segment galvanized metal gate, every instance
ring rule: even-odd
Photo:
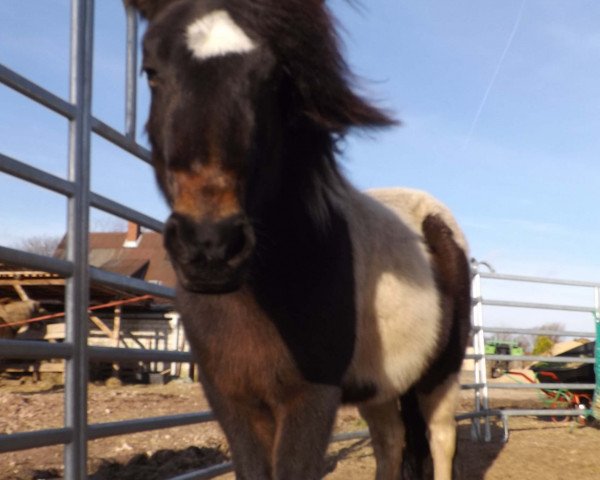
[[[0,452],[5,452],[64,443],[65,479],[86,479],[87,442],[97,438],[207,421],[213,418],[211,412],[177,415],[150,419],[88,425],[87,401],[88,365],[90,360],[111,361],[130,360],[176,362],[191,362],[189,353],[166,351],[131,350],[120,348],[87,347],[89,286],[91,281],[105,284],[135,292],[163,297],[173,297],[172,289],[92,268],[88,264],[88,238],[90,211],[93,207],[157,231],[162,229],[161,222],[95,193],[90,190],[90,146],[92,132],[148,163],[150,154],[135,141],[136,122],[135,118],[137,69],[137,21],[133,11],[127,12],[126,119],[126,132],[119,132],[91,115],[94,0],[71,0],[70,101],[64,100],[0,64],[0,82],[69,120],[69,138],[68,179],[63,179],[0,153],[0,171],[65,196],[68,202],[67,243],[66,260],[51,258],[0,246],[0,261],[59,274],[66,277],[65,319],[66,327],[64,343],[55,343],[0,340],[0,352],[4,358],[65,359],[64,427],[53,429],[0,436]]]
[[[500,361],[543,362],[561,364],[572,362],[579,364],[593,364],[599,362],[598,358],[583,358],[575,356],[558,356],[485,354],[485,334],[505,334],[528,335],[533,337],[553,335],[569,338],[597,339],[595,325],[600,317],[600,282],[566,280],[501,274],[474,266],[473,272],[472,289],[473,303],[473,353],[466,356],[474,362],[474,383],[461,385],[463,389],[472,389],[474,393],[475,409],[471,412],[459,414],[458,419],[473,419],[473,437],[479,440],[491,441],[490,418],[500,418],[504,427],[504,441],[508,440],[509,432],[508,423],[510,417],[519,416],[554,417],[558,416],[571,418],[592,415],[591,405],[587,405],[585,409],[568,408],[564,405],[554,405],[553,408],[537,409],[514,408],[510,409],[491,409],[489,404],[490,390],[497,389],[530,389],[548,392],[571,391],[589,391],[591,395],[600,383],[600,378],[596,378],[596,383],[577,383],[543,382],[544,378],[538,383],[491,383],[488,377],[488,361]],[[521,309],[543,312],[566,312],[589,315],[589,330],[582,331],[566,330],[552,330],[497,326],[484,314],[484,308],[497,307],[514,311]],[[547,303],[507,298],[489,297],[490,291],[484,291],[481,280],[496,283],[512,283],[515,290],[526,290],[528,285],[555,286],[566,287],[588,291],[588,302],[574,305],[554,300]]]

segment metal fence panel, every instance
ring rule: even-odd
[[[597,339],[597,334],[591,331],[553,331],[541,329],[494,327],[486,325],[484,321],[484,306],[507,308],[523,308],[545,310],[590,313],[590,319],[600,317],[600,283],[581,281],[498,274],[494,272],[482,272],[475,267],[473,273],[472,293],[473,297],[473,354],[468,354],[466,358],[474,360],[474,383],[462,385],[462,389],[473,389],[475,393],[475,410],[457,415],[461,419],[471,418],[473,422],[473,433],[477,439],[491,441],[490,417],[500,417],[504,424],[504,440],[508,440],[508,417],[513,416],[574,416],[589,415],[593,412],[589,408],[569,410],[560,408],[536,409],[512,409],[498,410],[489,408],[489,389],[534,389],[550,391],[558,390],[593,391],[600,383],[600,378],[596,377],[596,384],[582,383],[545,382],[526,384],[494,384],[489,382],[487,376],[487,361],[515,361],[534,362],[595,364],[598,371],[598,353],[594,359],[571,356],[507,355],[496,354],[492,355],[485,353],[485,333],[507,333],[526,334],[535,336],[552,334],[556,335]],[[481,286],[481,279],[545,285],[554,285],[592,289],[594,294],[594,302],[587,305],[568,305],[495,299],[491,300],[486,298]]]
[[[60,444],[64,444],[64,475],[66,479],[81,479],[87,476],[87,441],[112,436],[204,422],[215,420],[212,411],[137,419],[89,425],[87,419],[88,360],[120,361],[126,360],[177,362],[192,362],[190,352],[141,350],[87,346],[88,329],[87,321],[89,286],[92,281],[138,293],[170,298],[174,296],[173,289],[90,267],[88,263],[89,223],[90,207],[94,207],[159,232],[164,228],[162,222],[96,193],[90,191],[90,140],[93,132],[145,162],[150,163],[150,152],[136,142],[137,27],[137,20],[133,9],[127,9],[127,30],[125,132],[121,133],[91,115],[94,0],[71,0],[70,99],[66,101],[0,64],[0,82],[69,120],[69,168],[66,180],[0,153],[0,171],[25,181],[65,196],[68,200],[67,245],[66,261],[0,246],[0,260],[61,275],[66,278],[65,312],[66,324],[66,341],[57,345],[32,341],[0,340],[3,357],[39,359],[57,358],[66,360],[64,404],[64,428],[0,435],[0,453]],[[210,478],[231,469],[231,464],[195,472],[196,478]]]
[[[66,197],[68,201],[67,241],[66,260],[47,257],[0,246],[0,260],[61,275],[66,278],[65,310],[66,336],[64,344],[50,344],[39,342],[0,340],[3,357],[40,359],[59,358],[66,360],[64,406],[64,428],[0,435],[0,451],[12,451],[46,445],[65,444],[65,479],[86,478],[87,441],[94,438],[212,420],[211,412],[133,420],[88,426],[87,415],[88,360],[130,360],[191,362],[191,355],[185,352],[145,351],[87,346],[88,326],[87,321],[89,286],[92,281],[134,292],[173,298],[173,289],[88,267],[88,255],[90,207],[95,207],[157,231],[162,231],[162,222],[90,191],[90,145],[92,131],[145,162],[150,162],[150,152],[136,142],[135,129],[137,66],[137,20],[132,9],[127,12],[127,31],[125,133],[121,133],[94,117],[91,112],[94,17],[94,0],[71,0],[70,92],[68,102],[0,64],[0,82],[69,120],[69,144],[68,179],[63,179],[0,153],[0,171]]]

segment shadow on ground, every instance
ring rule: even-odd
[[[228,461],[228,457],[218,448],[199,447],[190,447],[183,450],[160,450],[149,456],[145,454],[140,454],[133,457],[126,463],[122,464],[115,461],[104,461],[90,477],[90,480],[161,480]]]
[[[471,438],[471,423],[458,425],[458,441],[456,465],[457,467],[458,478],[464,480],[483,480],[487,471],[489,470],[503,449],[505,445],[502,440],[503,434],[503,429],[496,425],[491,425],[492,440],[489,442],[478,441]]]
[[[332,454],[328,454],[326,457],[325,474],[329,474],[335,470],[339,462],[340,462],[350,457],[354,457],[359,452],[363,451],[366,446],[370,446],[370,438],[364,438],[353,442],[349,445]],[[372,453],[370,449],[364,455],[371,455]]]
[[[90,476],[90,480],[161,480],[192,471],[223,463],[229,460],[226,454],[218,448],[207,448],[190,447],[183,450],[159,450],[152,455],[140,454],[133,457],[125,463],[120,463],[116,461],[103,461],[94,473]],[[486,473],[491,467],[504,447],[502,440],[503,431],[500,427],[492,425],[492,441],[488,443],[471,440],[471,424],[463,424],[458,426],[458,447],[456,463],[458,479],[467,480],[483,480]],[[362,452],[366,455],[372,455],[369,439],[362,439],[353,442],[336,452],[327,456],[326,461],[326,474],[334,471],[339,462],[354,457]]]

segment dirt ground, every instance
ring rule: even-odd
[[[600,479],[600,430],[569,421],[561,423],[529,417],[512,417],[510,421],[510,440],[506,444],[501,442],[502,432],[501,425],[492,424],[493,442],[481,443],[471,440],[471,423],[466,421],[459,423],[458,465],[464,480],[503,480],[516,479],[539,480],[587,480]],[[226,443],[217,425],[212,423],[109,438],[89,442],[88,472],[93,480],[158,480],[227,460],[228,451]],[[163,385],[141,385],[114,387],[89,385],[89,419],[91,423],[114,421],[142,416],[153,416],[200,411],[208,408],[198,386],[188,382],[178,381]],[[3,380],[0,384],[0,434],[63,426],[63,388],[44,381],[34,384]],[[46,479],[62,478],[62,446],[0,454],[0,480]],[[329,451],[327,480],[370,480],[374,478],[374,462],[368,439],[333,444]],[[538,407],[537,393],[528,391],[501,390],[492,392],[492,407]],[[336,431],[341,432],[367,428],[353,408],[345,407],[338,414]],[[472,392],[465,391],[461,403],[461,411],[472,411]],[[219,478],[233,480],[233,474],[227,474]]]

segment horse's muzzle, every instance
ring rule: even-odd
[[[214,294],[231,292],[240,288],[244,280],[247,265],[255,244],[254,231],[244,215],[236,215],[217,221],[195,221],[189,217],[174,212],[166,223],[164,237],[165,246],[169,254],[179,281],[182,287],[193,292]]]

